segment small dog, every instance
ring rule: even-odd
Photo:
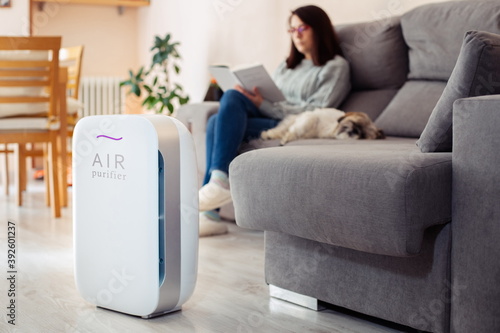
[[[276,127],[261,133],[261,139],[281,139],[280,143],[283,145],[288,142],[300,139],[322,138],[341,139],[385,139],[384,132],[376,127],[367,114],[360,112],[345,112],[335,109],[329,109],[317,109],[312,111],[308,111],[295,115],[290,115],[284,118]]]

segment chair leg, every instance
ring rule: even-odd
[[[17,144],[16,158],[17,164],[16,182],[17,186],[17,196],[16,200],[18,206],[22,206],[22,202],[23,186],[25,180],[26,174],[25,176],[26,166],[26,160],[22,151],[24,147],[23,144]]]
[[[59,164],[58,166],[57,149],[57,139],[54,134],[50,143],[48,146],[48,154],[47,158],[48,162],[47,175],[49,176],[47,180],[49,184],[50,191],[49,193],[52,212],[53,216],[57,218],[61,216],[61,201],[59,190],[59,175],[61,172]]]
[[[21,175],[21,190],[26,192],[27,188],[27,165],[26,161],[27,155],[27,149],[25,144],[20,144],[19,147],[19,158],[22,159],[22,163],[20,167],[19,171]]]
[[[4,192],[7,197],[9,194],[9,185],[10,187],[9,180],[9,169],[8,156],[9,152],[7,144],[4,144],[4,148],[5,148],[3,152],[4,160],[4,172],[2,172],[2,183],[4,186]]]
[[[59,137],[57,154],[60,172],[59,174],[60,176],[59,182],[60,192],[59,190],[60,195],[61,203],[60,203],[62,207],[68,207],[68,201],[67,190],[68,186],[67,177],[67,140],[66,136],[62,136],[64,137]]]
[[[51,203],[50,193],[51,193],[50,183],[51,181],[51,174],[49,171],[49,143],[45,143],[43,149],[43,167],[44,173],[45,195],[45,202],[47,207],[50,207]]]

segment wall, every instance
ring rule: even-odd
[[[42,12],[33,8],[33,35],[62,35],[62,46],[85,45],[82,69],[82,76],[126,76],[128,69],[137,67],[138,61],[137,43],[138,43],[137,8],[125,8],[122,14],[118,13],[117,7],[112,6],[80,5],[61,3],[46,3]]]
[[[194,102],[201,101],[206,91],[209,79],[208,64],[219,64],[236,65],[248,63],[263,63],[270,73],[286,56],[289,47],[290,39],[286,32],[288,16],[292,9],[307,4],[314,4],[323,8],[330,16],[334,24],[341,24],[380,19],[390,16],[399,15],[422,4],[441,1],[439,0],[361,0],[348,2],[343,0],[201,0],[164,1],[153,0],[150,7],[140,9],[138,18],[139,26],[139,63],[145,63],[149,61],[148,49],[154,34],[173,33],[174,39],[181,41],[180,51],[184,58],[182,66],[183,71],[177,80],[185,87]]]
[[[0,35],[9,36],[25,36],[29,35],[29,0],[15,0],[11,2],[11,7],[4,8],[0,8]]]
[[[174,39],[181,42],[180,52],[183,57],[181,75],[175,79],[184,86],[194,102],[201,101],[205,94],[210,77],[207,68],[210,63],[234,65],[261,62],[271,72],[285,57],[289,47],[289,37],[286,32],[290,10],[305,4],[315,4],[325,9],[335,24],[340,24],[379,19],[392,15],[399,15],[419,5],[441,0],[359,0],[350,2],[339,0],[186,0],[179,1],[151,0],[151,6],[139,8],[126,8],[123,15],[118,15],[116,7],[79,5],[67,5],[61,0],[60,4],[46,4],[43,12],[34,11],[35,22],[33,28],[35,35],[48,35],[55,34],[63,36],[63,45],[85,44],[86,48],[82,74],[86,76],[93,75],[126,75],[128,68],[136,69],[142,65],[148,65],[150,58],[149,50],[152,44],[154,35],[164,35],[168,32],[172,33]],[[23,15],[27,15],[27,7],[7,27],[0,15],[0,29],[16,31],[22,31]],[[29,0],[15,0],[13,4],[26,4]]]

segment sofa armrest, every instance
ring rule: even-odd
[[[203,102],[197,103],[187,104],[180,107],[176,114],[176,118],[186,125],[191,132],[204,131],[206,127],[206,123],[209,117],[213,114],[217,113],[219,106],[219,102]]]
[[[195,146],[197,160],[198,180],[200,185],[203,180],[206,164],[206,146],[205,142],[206,138],[206,125],[209,117],[213,114],[217,113],[219,106],[219,102],[203,102],[201,103],[195,103],[183,105],[177,112],[176,118],[182,122],[188,129],[191,132]]]
[[[500,204],[500,122],[500,94],[458,100],[454,103],[453,124],[453,146],[452,161],[453,171],[452,210],[452,245],[451,332],[500,332]]]

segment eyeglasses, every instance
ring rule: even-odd
[[[301,24],[296,28],[292,28],[288,29],[288,33],[293,34],[296,32],[300,33],[298,34],[302,34],[302,33],[310,28],[311,27],[305,24]]]

